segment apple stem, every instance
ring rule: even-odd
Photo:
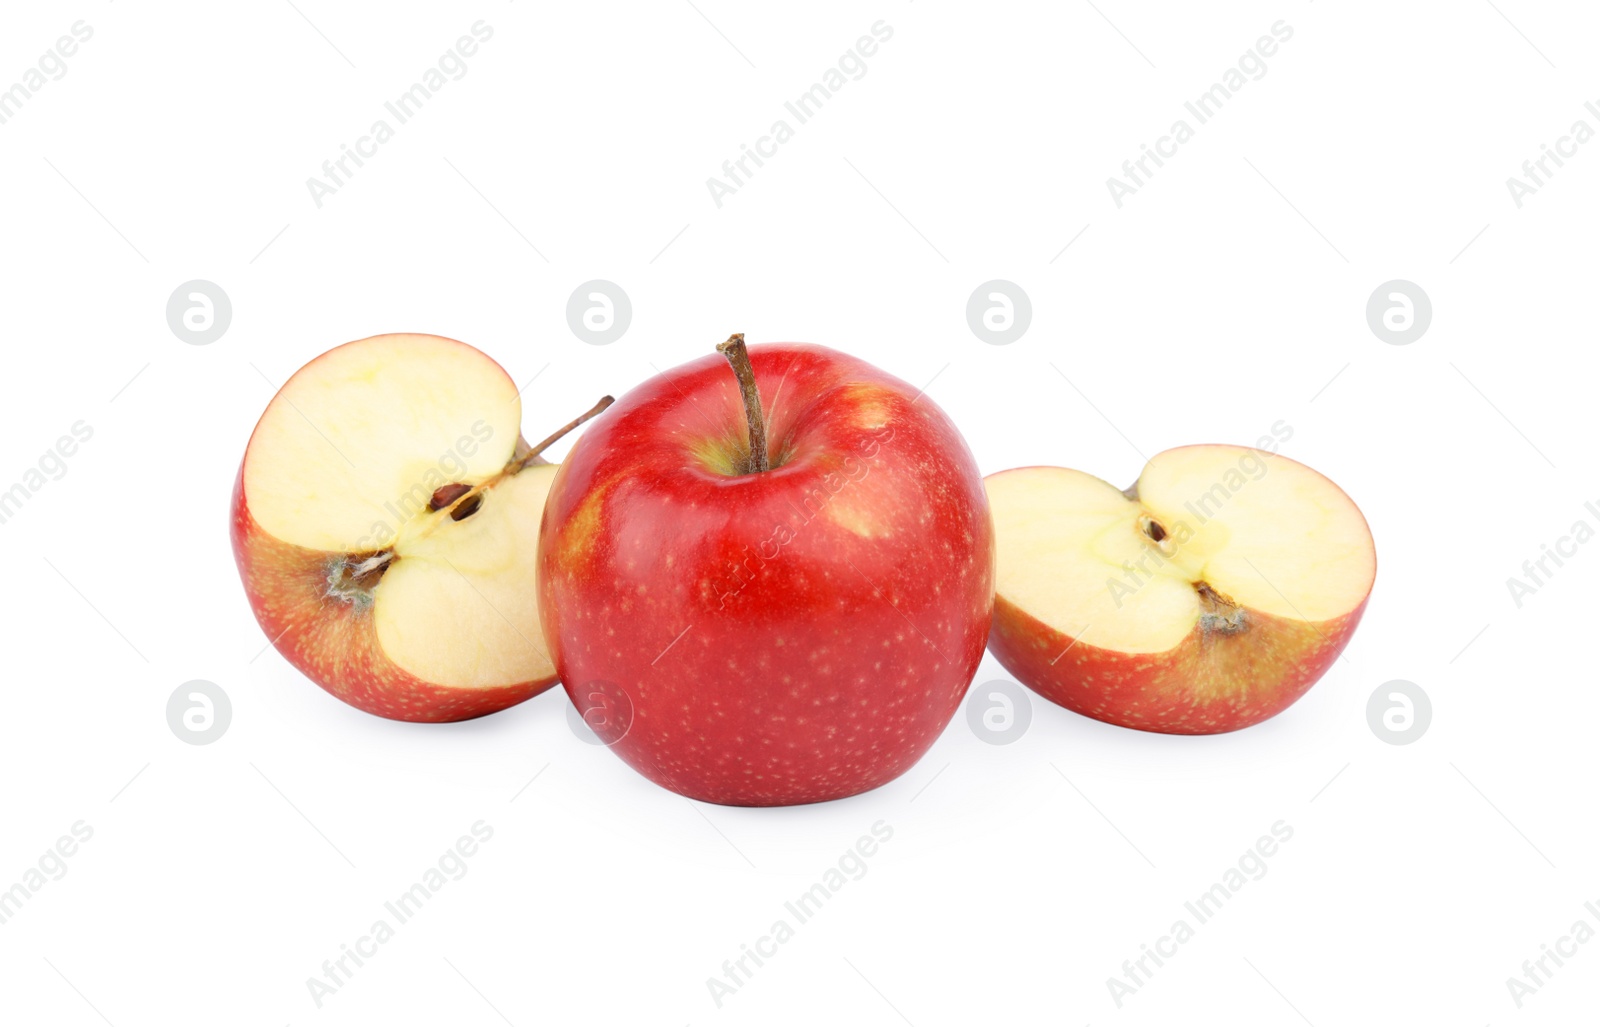
[[[743,333],[735,333],[715,348],[725,356],[737,377],[747,420],[749,452],[745,473],[761,473],[770,469],[767,447],[765,423],[761,408],[759,393]]]
[[[578,427],[607,409],[614,401],[614,397],[606,395],[587,411],[556,431],[536,445],[520,458],[506,467],[505,474],[515,474],[524,469],[537,458],[547,448]]]
[[[452,488],[444,504],[437,508],[446,511],[451,520],[460,521],[473,514],[481,503],[483,493],[504,479],[515,475],[537,461],[544,450],[575,429],[607,409],[614,401],[614,397],[606,394],[591,408],[541,441],[522,456],[511,461],[498,473],[486,481],[470,489],[458,492]],[[435,490],[437,496],[441,490]]]

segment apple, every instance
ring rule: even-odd
[[[1230,445],[1196,445],[1163,451],[1148,462],[1135,485],[1124,491],[1086,473],[1057,467],[1027,467],[999,472],[985,479],[998,534],[997,599],[989,649],[1015,678],[1058,705],[1104,722],[1156,732],[1202,735],[1236,730],[1267,720],[1298,700],[1338,658],[1359,623],[1374,581],[1377,559],[1368,525],[1353,501],[1329,479],[1287,457]]]
[[[542,624],[563,685],[587,721],[620,757],[652,782],[693,799],[739,806],[789,805],[836,799],[878,787],[902,774],[924,754],[958,708],[982,657],[993,606],[993,534],[988,505],[974,460],[952,422],[924,394],[859,359],[814,345],[769,344],[750,347],[736,334],[710,355],[659,375],[627,394],[574,445],[549,488],[539,546]]]
[[[536,568],[538,526],[555,469],[538,454],[550,442],[605,407],[610,398],[535,448],[519,436],[521,405],[517,386],[497,363],[465,343],[430,335],[388,334],[348,343],[321,355],[297,371],[270,401],[247,445],[232,495],[231,539],[248,600],[265,634],[292,665],[338,698],[372,714],[407,721],[452,721],[481,716],[521,702],[553,686],[557,676],[541,637]]]

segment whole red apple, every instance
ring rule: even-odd
[[[920,758],[955,713],[982,657],[992,615],[994,542],[987,497],[973,458],[953,424],[924,394],[858,359],[818,346],[774,343],[749,348],[735,335],[714,354],[661,374],[626,395],[576,443],[558,471],[546,501],[539,550],[542,623],[559,676],[585,718],[616,753],[651,781],[691,798],[730,805],[767,806],[824,801],[863,792],[895,779]]]

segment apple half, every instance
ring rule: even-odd
[[[536,572],[538,528],[556,467],[543,461],[520,436],[521,405],[517,385],[495,361],[464,343],[432,335],[386,334],[348,343],[321,355],[296,372],[273,398],[251,436],[235,483],[231,530],[234,552],[250,604],[266,635],[290,663],[337,698],[375,715],[407,721],[455,721],[493,713],[552,687],[557,675],[542,638]]]
[[[1375,578],[1376,554],[1367,522],[1350,498],[1328,478],[1284,456],[1232,445],[1198,445],[1167,450],[1151,459],[1134,486],[1124,491],[1086,473],[1056,467],[1027,467],[999,472],[985,479],[997,536],[997,595],[989,649],[1013,676],[1053,702],[1097,720],[1149,731],[1185,734],[1223,733],[1256,724],[1288,708],[1338,659],[1361,617]]]

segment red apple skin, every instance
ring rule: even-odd
[[[987,497],[974,460],[953,424],[925,395],[862,361],[818,346],[770,343],[748,349],[767,418],[773,469],[761,474],[720,473],[708,466],[706,453],[743,451],[749,439],[736,379],[722,355],[711,355],[664,373],[625,395],[579,439],[557,473],[546,501],[539,553],[542,620],[559,676],[579,709],[604,708],[589,720],[618,755],[651,781],[691,798],[726,805],[765,806],[820,802],[864,792],[897,778],[924,754],[957,710],[982,657],[992,614],[994,542]]]
[[[344,555],[308,549],[278,540],[265,532],[251,515],[244,494],[242,462],[233,490],[230,533],[235,558],[249,603],[268,638],[291,665],[331,694],[358,709],[389,719],[419,722],[451,722],[479,717],[513,706],[554,686],[556,678],[483,689],[446,688],[417,678],[388,659],[378,640],[370,605],[362,607],[327,596],[328,567]]]
[[[1292,705],[1328,670],[1347,644],[1365,610],[1367,600],[1343,616],[1315,624],[1246,611],[1248,628],[1236,635],[1209,634],[1198,625],[1180,645],[1164,653],[1126,654],[1078,642],[998,596],[988,649],[1013,676],[1050,701],[1088,717],[1125,727],[1170,734],[1210,734],[1234,731],[1265,721]]]

